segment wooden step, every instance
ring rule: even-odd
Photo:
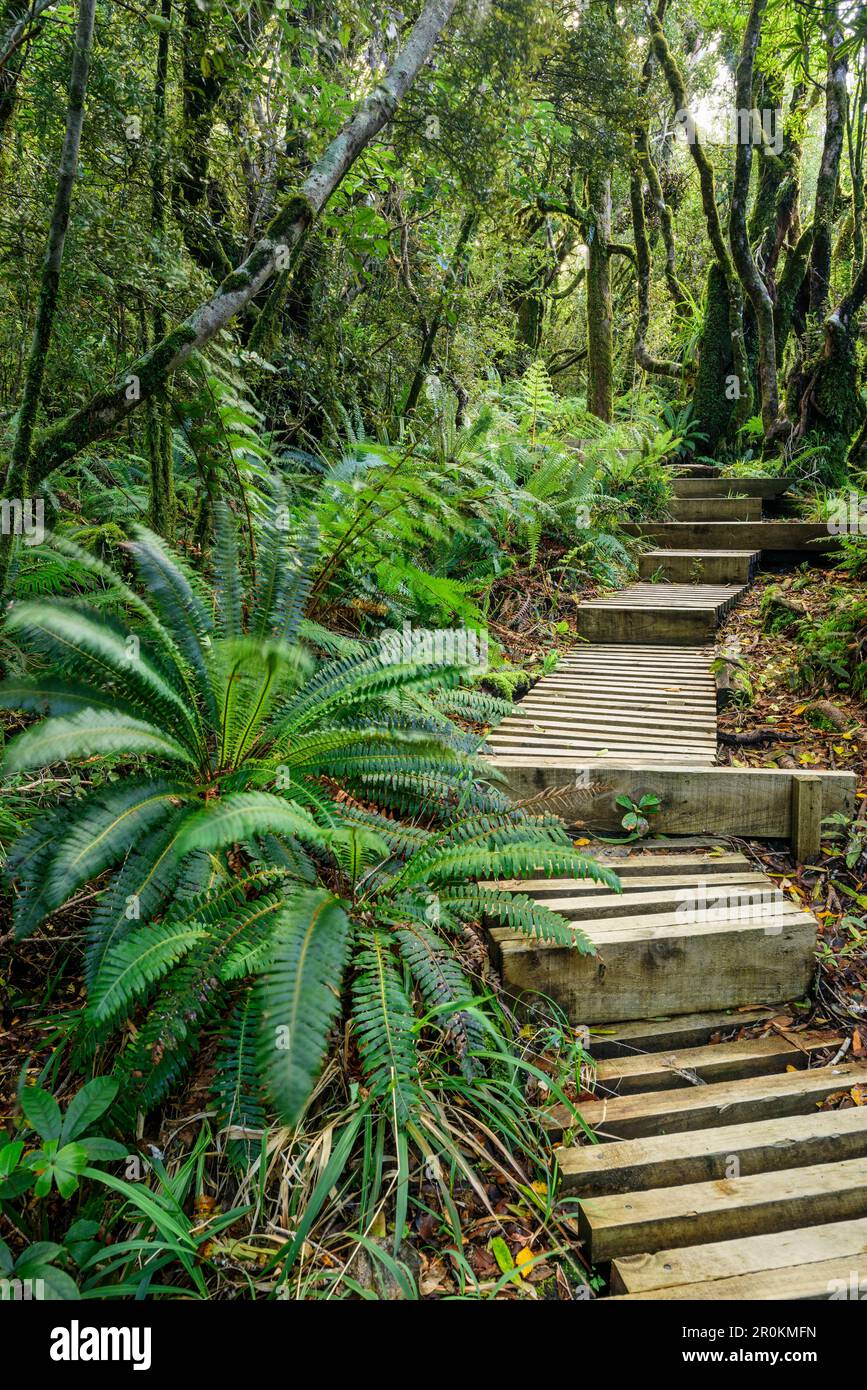
[[[789,1269],[763,1271],[755,1274],[647,1293],[619,1295],[607,1301],[658,1300],[774,1301],[815,1301],[831,1299],[863,1300],[867,1291],[867,1257],[849,1256],[822,1262],[802,1263]]]
[[[737,496],[765,499],[775,499],[784,495],[793,485],[793,480],[784,478],[756,477],[722,478],[702,478],[686,477],[674,479],[672,486],[675,497],[682,498],[713,498]]]
[[[681,497],[675,496],[669,505],[669,509],[673,522],[757,522],[762,518],[762,502],[760,497],[748,497],[740,498],[724,496],[718,497]]]
[[[594,1089],[598,1095],[620,1096],[737,1079],[745,1076],[775,1074],[787,1069],[805,1067],[813,1053],[827,1053],[833,1039],[827,1036],[814,1038],[804,1034],[797,1044],[779,1036],[740,1040],[706,1046],[667,1050],[660,1053],[599,1061],[596,1068]]]
[[[839,537],[829,534],[826,524],[793,520],[766,520],[762,521],[685,521],[624,523],[623,528],[628,534],[640,536],[655,547],[685,550],[756,550],[766,553],[797,555],[800,561],[814,559],[820,563],[827,554],[839,547]]]
[[[769,1008],[756,1007],[737,1010],[719,1011],[621,1023],[591,1030],[589,1049],[596,1060],[662,1051],[671,1048],[700,1046],[717,1034],[725,1039],[737,1031],[758,1023],[768,1023],[779,1011]],[[623,880],[624,874],[620,866],[605,855],[605,860]],[[713,860],[704,861],[704,871],[710,873]],[[723,862],[729,858],[728,853],[717,857]],[[737,860],[744,856],[734,855]]]
[[[793,783],[802,775],[797,771],[706,766],[699,769],[690,764],[654,763],[650,755],[638,766],[638,759],[618,759],[615,753],[591,759],[514,749],[491,759],[492,764],[504,777],[511,796],[518,802],[555,788],[576,788],[581,798],[581,818],[585,825],[606,831],[619,829],[624,810],[615,803],[618,795],[627,795],[637,802],[642,794],[653,792],[662,803],[653,818],[654,831],[672,834],[704,833],[752,838],[789,838],[793,832]],[[823,817],[839,811],[851,817],[855,804],[855,774],[824,770],[816,774],[821,780]]]
[[[580,1111],[583,1121],[604,1141],[638,1138],[716,1128],[723,1124],[740,1125],[813,1113],[829,1096],[867,1085],[867,1064],[855,1062],[763,1077],[757,1077],[678,1090],[581,1103]],[[575,1125],[569,1108],[561,1105],[552,1108],[546,1119],[546,1126],[554,1133]]]
[[[710,1129],[563,1148],[557,1150],[562,1192],[584,1198],[719,1180],[736,1175],[743,1176],[867,1156],[867,1107],[845,1108],[740,1124],[726,1124]]]
[[[722,473],[719,465],[697,463],[693,462],[684,462],[677,465],[674,471],[677,476],[681,476],[697,478],[716,478]]]
[[[727,1298],[741,1296],[733,1290],[733,1282],[778,1272],[804,1280],[797,1287],[824,1289],[828,1276],[824,1269],[809,1273],[809,1267],[843,1260],[867,1280],[867,1218],[858,1218],[736,1239],[623,1257],[612,1262],[611,1285],[613,1293],[638,1295],[656,1292],[658,1297],[687,1297],[686,1286],[708,1286],[703,1293],[688,1296]],[[780,1286],[776,1279],[749,1281],[753,1290]],[[791,1293],[752,1293],[744,1297],[788,1297]],[[810,1297],[802,1291],[796,1297]],[[827,1289],[817,1296],[828,1296]],[[857,1112],[839,1112],[850,1116]],[[717,1285],[716,1294],[709,1288]]]
[[[683,1247],[731,1237],[761,1234],[867,1215],[867,1158],[862,1157],[786,1170],[590,1199],[579,1206],[579,1231],[594,1263],[638,1253],[652,1253],[670,1246]]]
[[[689,551],[653,549],[644,553],[639,559],[639,575],[642,580],[665,580],[680,583],[715,584],[748,584],[758,567],[759,551]]]
[[[578,607],[577,624],[579,635],[588,641],[601,644],[640,643],[645,645],[670,644],[697,647],[710,643],[721,619],[746,590],[740,585],[657,584],[638,582],[614,594],[583,601]]]
[[[679,875],[667,888],[652,880],[637,887],[631,878],[624,879],[621,894],[579,880],[554,894],[541,889],[538,899],[580,929],[597,949],[593,957],[488,923],[493,948],[506,989],[517,998],[537,992],[554,1000],[575,1025],[643,1018],[653,1009],[680,1014],[797,997],[804,993],[811,977],[816,930],[815,918],[787,899],[762,873],[705,874],[700,859],[692,872]],[[522,889],[532,898],[537,888],[531,880]]]

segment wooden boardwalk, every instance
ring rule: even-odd
[[[491,750],[498,755],[533,755],[594,760],[627,755],[638,764],[664,761],[699,766],[713,764],[716,752],[716,686],[711,670],[711,649],[685,650],[678,648],[605,645],[578,648],[559,663],[556,671],[541,680],[487,739]]]
[[[496,885],[531,896],[559,912],[594,944],[593,956],[535,940],[489,923],[489,936],[505,987],[521,1005],[540,994],[555,1001],[575,1026],[591,1029],[585,1081],[594,1098],[579,1102],[581,1125],[570,1107],[553,1106],[546,1124],[565,1141],[558,1154],[564,1192],[579,1199],[579,1225],[586,1252],[614,1299],[802,1299],[850,1296],[834,1290],[867,1287],[867,1062],[842,1060],[840,1038],[775,1022],[783,1001],[804,999],[813,974],[817,924],[812,915],[719,835],[791,837],[794,855],[806,863],[818,852],[820,817],[854,805],[852,774],[716,767],[716,685],[711,669],[714,628],[749,585],[761,550],[815,553],[814,539],[829,541],[824,528],[794,520],[758,520],[765,501],[776,506],[786,484],[761,478],[722,480],[712,466],[697,465],[676,485],[675,520],[636,528],[657,546],[642,559],[641,580],[619,593],[581,603],[577,627],[585,641],[535,686],[487,741],[514,797],[532,805],[541,798],[581,825],[615,827],[623,813],[615,797],[653,791],[662,800],[654,830],[677,838],[621,849],[592,846],[621,876],[621,894],[582,880],[541,879]]]

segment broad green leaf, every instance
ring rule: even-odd
[[[61,1132],[62,1120],[60,1108],[53,1096],[38,1086],[27,1086],[20,1092],[20,1103],[25,1116],[32,1127],[44,1141],[58,1140]]]

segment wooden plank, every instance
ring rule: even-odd
[[[795,773],[792,784],[792,840],[794,859],[801,864],[814,864],[819,857],[821,846],[821,825],[823,813],[823,785],[821,777],[814,773]]]
[[[594,1263],[630,1254],[657,1251],[666,1247],[696,1245],[715,1239],[759,1234],[867,1215],[867,1158],[861,1157],[782,1171],[588,1199],[579,1206],[579,1230]]]
[[[709,1283],[774,1270],[788,1271],[829,1260],[853,1259],[867,1276],[867,1261],[857,1259],[867,1253],[867,1219],[858,1219],[821,1223],[815,1226],[725,1241],[623,1257],[612,1263],[611,1286],[614,1293],[641,1293],[692,1284]]]
[[[694,1130],[715,1128],[723,1124],[737,1125],[815,1113],[817,1106],[835,1093],[849,1091],[854,1085],[867,1085],[867,1063],[857,1062],[772,1076],[750,1078],[731,1083],[719,1083],[677,1091],[581,1103],[581,1117],[603,1140],[636,1138],[665,1134],[680,1134]],[[545,1127],[554,1133],[575,1125],[567,1106],[552,1107]]]
[[[639,559],[639,574],[641,579],[661,579],[676,582],[695,582],[703,584],[717,582],[734,582],[747,583],[755,571],[759,557],[759,552],[694,551],[660,550],[656,549],[644,553]]]
[[[613,868],[631,889],[637,880],[650,882],[660,878],[667,879],[684,875],[719,875],[752,870],[753,866],[746,856],[736,852],[727,851],[717,856],[709,857],[697,854],[691,856],[679,854],[637,855],[615,861],[604,858],[607,866]],[[509,879],[486,882],[482,886],[502,891],[523,892],[541,900],[547,897],[562,895],[564,891],[594,886],[586,880],[566,878],[537,878],[533,879]],[[596,846],[589,846],[587,852],[596,856]]]
[[[592,1030],[589,1049],[596,1059],[657,1052],[666,1048],[699,1046],[717,1034],[723,1034],[774,1018],[776,1011],[765,1007],[735,1011],[720,1011],[622,1023]],[[620,866],[613,865],[620,874]]]
[[[606,1301],[684,1300],[743,1301],[819,1301],[835,1297],[841,1299],[863,1299],[867,1283],[867,1256],[848,1256],[827,1261],[798,1264],[785,1268],[642,1293],[618,1295]]]
[[[672,641],[693,645],[710,640],[716,625],[716,617],[712,610],[673,609],[665,608],[641,611],[626,607],[593,608],[581,605],[577,614],[577,625],[579,633],[588,640],[603,642],[633,641],[641,637],[648,645]]]
[[[799,1047],[779,1035],[690,1048],[674,1049],[649,1055],[599,1061],[596,1069],[595,1090],[613,1095],[623,1095],[678,1088],[696,1084],[696,1079],[706,1084],[735,1080],[741,1077],[779,1073],[788,1067],[805,1068],[813,1053],[827,1052],[834,1038],[813,1038],[805,1034],[799,1038]]]
[[[563,1192],[585,1198],[711,1181],[867,1156],[867,1106],[850,1108],[688,1132],[558,1149],[557,1154]],[[690,1278],[707,1278],[707,1274],[689,1274]]]
[[[674,521],[689,522],[755,522],[760,520],[762,513],[762,503],[759,497],[734,498],[730,497],[693,497],[683,498],[675,496],[668,507]]]
[[[686,926],[702,915],[711,914],[716,921],[726,917],[737,918],[763,910],[774,915],[792,905],[763,873],[742,871],[714,876],[709,882],[699,875],[691,879],[684,875],[676,876],[673,884],[662,886],[656,879],[639,887],[631,882],[620,894],[592,883],[580,883],[562,894],[545,898],[546,906],[574,921],[601,922],[609,918],[660,913],[675,913]],[[634,893],[639,893],[639,902],[631,901]]]
[[[790,837],[792,826],[791,772],[787,770],[720,767],[697,770],[687,767],[645,766],[638,770],[614,758],[582,763],[579,758],[567,765],[559,758],[512,754],[491,759],[492,765],[505,776],[511,795],[519,801],[552,787],[574,785],[578,774],[586,774],[592,781],[603,777],[609,789],[588,800],[583,818],[588,825],[606,829],[618,829],[623,812],[614,802],[618,794],[626,794],[637,800],[641,794],[653,791],[661,800],[660,810],[654,815],[654,830],[668,832],[729,834],[741,837]],[[824,815],[839,811],[851,815],[854,810],[855,778],[853,773],[821,771]]]
[[[793,520],[765,520],[761,521],[688,521],[624,523],[623,528],[628,534],[639,535],[656,547],[678,549],[737,549],[758,550],[764,552],[799,553],[801,560],[814,558],[821,563],[823,556],[839,547],[839,537],[829,534],[826,524]]]
[[[587,935],[597,946],[597,955],[589,956],[567,948],[491,931],[492,949],[507,991],[518,1000],[540,993],[552,999],[576,1025],[602,1023],[613,1017],[626,1020],[644,1017],[650,1007],[670,1013],[687,1013],[802,997],[812,977],[816,922],[807,912],[797,912],[785,917],[757,917],[751,922],[708,923],[687,926],[673,913],[651,919],[666,924],[656,927],[636,917],[595,924],[581,923]]]
[[[752,477],[699,479],[695,478],[674,478],[672,485],[674,495],[681,498],[694,497],[727,497],[737,495],[765,499],[775,499],[785,494],[793,485],[792,480],[778,477],[758,477]]]

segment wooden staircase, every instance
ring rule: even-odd
[[[653,793],[661,799],[653,830],[673,838],[621,850],[591,845],[621,876],[621,894],[582,880],[545,880],[496,885],[528,894],[564,915],[596,948],[591,956],[490,925],[489,934],[505,987],[521,1003],[541,994],[555,1001],[575,1026],[591,1029],[592,1095],[575,1109],[558,1105],[548,1113],[551,1135],[593,1135],[596,1143],[567,1143],[558,1151],[564,1193],[578,1197],[581,1239],[615,1299],[826,1298],[855,1272],[867,1291],[867,1063],[838,1061],[839,1038],[773,1027],[774,1006],[806,995],[813,972],[817,922],[742,854],[718,836],[789,838],[801,863],[818,853],[821,817],[854,806],[855,778],[850,773],[716,767],[716,685],[711,670],[713,631],[752,581],[761,552],[810,554],[834,543],[823,526],[760,516],[785,493],[781,479],[722,479],[711,465],[696,465],[675,481],[674,520],[633,528],[655,547],[644,554],[638,584],[580,605],[577,624],[583,640],[488,737],[492,760],[517,800],[556,811],[588,834],[617,827],[624,811],[616,798]]]

